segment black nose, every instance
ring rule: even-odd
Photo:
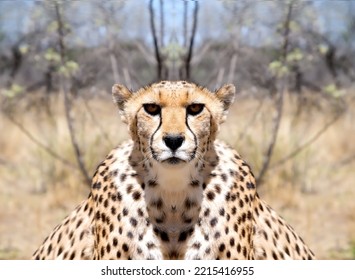
[[[163,138],[163,139],[167,147],[169,147],[172,151],[176,151],[182,144],[184,140],[184,138],[183,136],[171,134],[172,135],[168,135],[164,137]]]

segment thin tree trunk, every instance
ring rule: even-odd
[[[271,138],[266,152],[264,158],[261,169],[256,179],[257,184],[261,184],[268,169],[270,164],[274,149],[276,143],[281,121],[283,113],[284,93],[286,88],[287,78],[284,74],[279,80],[279,84],[278,95],[276,103],[276,114],[273,120],[273,125]],[[285,65],[287,57],[288,51],[289,42],[290,24],[292,17],[292,12],[294,1],[291,1],[288,7],[287,13],[284,24],[283,43],[281,51],[281,61],[282,65]]]
[[[149,4],[150,22],[151,30],[153,38],[154,47],[155,55],[157,63],[157,79],[160,80],[161,80],[162,76],[162,59],[159,46],[158,41],[155,24],[155,18],[153,4],[153,0],[150,0]]]
[[[191,34],[190,38],[188,52],[185,61],[185,69],[186,79],[189,80],[190,80],[190,70],[191,62],[193,51],[194,43],[196,34],[197,26],[198,11],[199,5],[197,1],[196,0],[193,14],[193,21]]]
[[[91,178],[89,175],[83,160],[83,156],[76,138],[74,124],[74,120],[71,114],[72,105],[70,99],[68,90],[65,85],[65,78],[61,73],[60,78],[60,82],[61,88],[64,94],[64,103],[66,120],[70,136],[71,141],[79,168],[83,176],[86,183],[90,186],[91,184]],[[63,22],[59,8],[59,5],[57,1],[55,1],[55,5],[56,17],[58,25],[58,41],[62,66],[65,67],[66,57],[66,50],[64,40],[64,27]]]

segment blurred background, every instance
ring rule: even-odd
[[[90,178],[99,163],[112,148],[128,137],[125,126],[121,123],[111,97],[111,88],[114,83],[121,83],[134,90],[153,82],[165,79],[174,80],[182,79],[194,82],[213,90],[226,83],[234,83],[238,90],[236,101],[231,110],[227,122],[220,131],[220,137],[238,150],[252,167],[258,182],[258,189],[261,196],[291,224],[313,250],[319,259],[355,259],[355,109],[355,1],[301,1],[297,0],[277,1],[222,1],[214,0],[192,1],[175,0],[79,1],[64,1],[0,0],[0,259],[28,259],[46,236],[89,192]]]

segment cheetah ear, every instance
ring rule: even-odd
[[[131,97],[132,93],[130,90],[123,85],[118,84],[114,84],[112,88],[112,95],[114,103],[118,106],[119,112],[121,116],[122,121],[126,123],[127,121],[125,111],[125,104],[130,97]]]
[[[226,84],[216,91],[216,96],[223,104],[224,114],[226,114],[231,104],[234,102],[236,90],[234,85],[232,84]]]

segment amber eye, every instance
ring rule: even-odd
[[[187,114],[192,115],[196,115],[200,113],[201,113],[204,108],[204,104],[200,104],[196,103],[197,104],[192,104],[187,107]]]
[[[161,107],[159,105],[155,104],[144,104],[143,106],[145,111],[149,114],[153,116],[160,114],[161,110]]]

